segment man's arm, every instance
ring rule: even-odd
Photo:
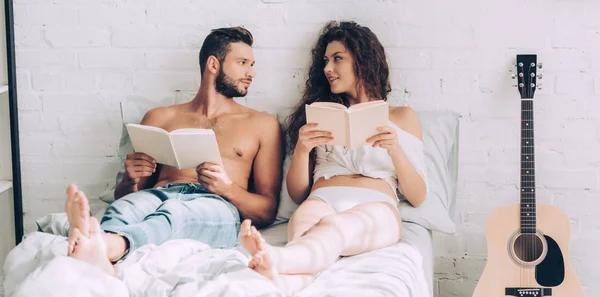
[[[120,183],[116,187],[114,193],[115,199],[118,199],[128,194],[141,190],[153,187],[160,173],[160,166],[157,166],[155,160],[146,154],[133,152],[128,154],[125,163],[125,175]],[[168,108],[160,107],[151,110],[147,112],[141,122],[142,125],[145,125],[159,127],[165,122],[169,114]]]
[[[259,148],[257,154],[254,159],[253,166],[253,177],[256,193],[250,193],[234,183],[231,191],[225,198],[237,207],[243,218],[252,220],[252,223],[258,227],[265,227],[273,223],[276,216],[277,208],[281,185],[282,173],[282,166],[284,151],[281,128],[276,118],[270,115],[260,114],[259,123],[260,121]]]

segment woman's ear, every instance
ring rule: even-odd
[[[208,57],[206,66],[206,70],[215,75],[219,73],[219,70],[221,66],[219,61],[216,57],[211,55],[211,56]]]

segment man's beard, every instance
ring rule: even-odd
[[[216,79],[216,91],[226,97],[232,98],[235,97],[244,97],[247,93],[247,89],[239,90],[236,85],[236,82],[224,73],[224,72],[221,68]]]

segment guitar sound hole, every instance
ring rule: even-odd
[[[520,234],[516,239],[513,246],[516,257],[520,260],[524,262],[534,262],[542,256],[544,249],[544,245],[541,239],[535,234]]]

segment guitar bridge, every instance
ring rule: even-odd
[[[552,289],[550,288],[506,288],[505,291],[505,296],[528,297],[548,296],[552,296]]]

